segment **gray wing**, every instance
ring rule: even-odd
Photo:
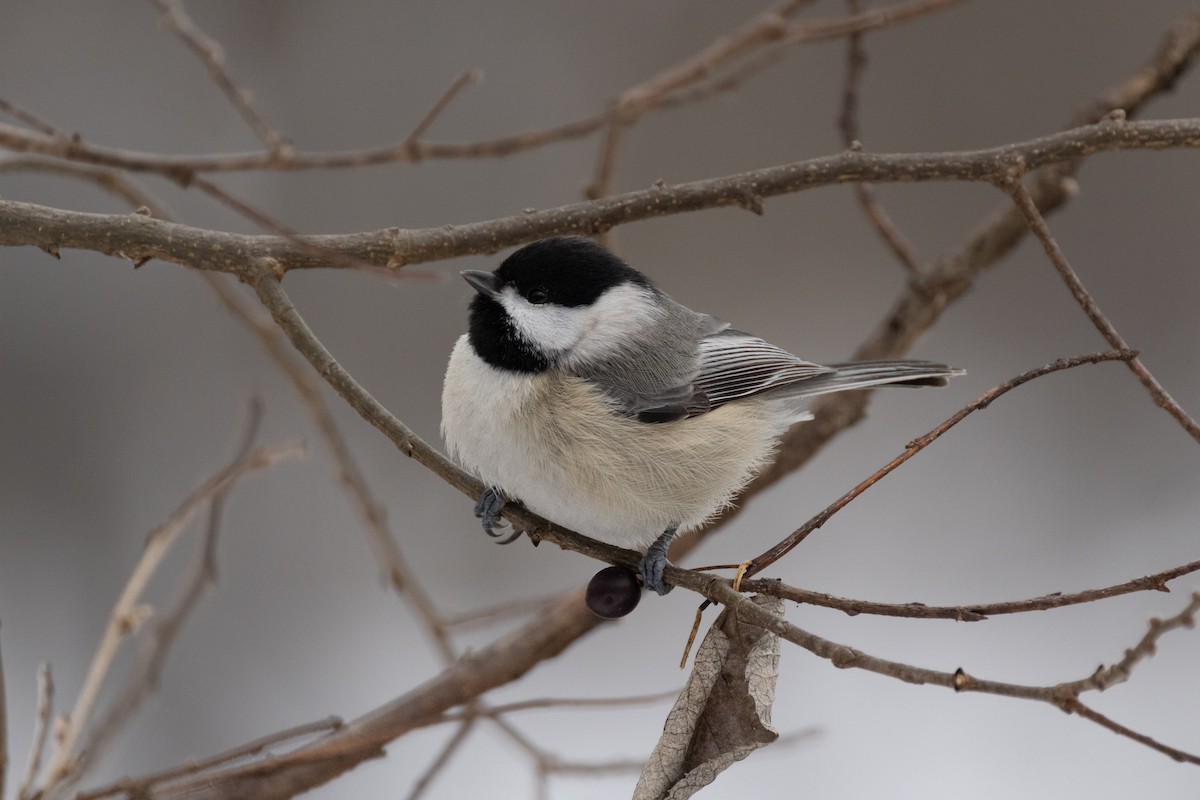
[[[729,329],[703,339],[699,344],[700,369],[693,381],[696,394],[706,397],[710,409],[734,400],[786,387],[824,375],[834,373],[833,369],[803,360],[792,354],[757,337],[733,329]]]
[[[927,361],[906,360],[842,363],[825,366],[806,361],[759,338],[734,329],[724,329],[702,338],[698,345],[699,367],[688,389],[681,388],[661,397],[662,403],[651,402],[634,412],[641,421],[664,422],[705,413],[734,400],[769,393],[781,399],[798,400],[828,393],[890,385],[921,387],[946,385],[948,376],[963,374],[962,370]]]
[[[695,346],[694,370],[687,377],[691,379],[653,393],[640,394],[624,407],[626,412],[644,422],[667,422],[705,413],[734,400],[780,389],[832,373],[832,369],[803,360],[757,337],[729,328],[723,325],[699,339]]]

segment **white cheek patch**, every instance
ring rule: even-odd
[[[537,305],[530,303],[511,288],[505,288],[498,298],[521,338],[539,350],[551,355],[556,355],[571,349],[583,334],[586,324],[584,308],[571,308],[550,304]]]
[[[530,303],[510,287],[503,290],[498,298],[520,336],[527,342],[545,353],[562,357],[569,362],[594,360],[615,352],[628,342],[629,336],[643,330],[655,321],[661,312],[651,292],[643,287],[630,284],[623,284],[607,291],[591,306],[565,307],[551,303],[540,305]]]

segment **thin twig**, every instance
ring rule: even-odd
[[[540,597],[518,599],[512,601],[489,605],[475,610],[442,617],[442,623],[446,628],[461,632],[490,628],[498,622],[511,619],[515,617],[533,615],[542,612],[562,599],[562,591]]]
[[[187,13],[181,0],[151,0],[159,9],[161,18],[165,26],[179,37],[192,52],[201,60],[211,77],[254,133],[266,147],[270,154],[285,158],[290,147],[287,138],[270,123],[263,112],[256,106],[252,93],[238,85],[226,67],[224,51],[220,44],[206,35],[194,22]]]
[[[112,741],[121,733],[145,700],[159,687],[166,660],[176,639],[208,586],[215,582],[217,573],[216,550],[226,498],[233,485],[229,483],[212,492],[208,507],[208,522],[191,574],[173,605],[142,638],[140,651],[134,664],[125,670],[123,686],[104,715],[81,742],[74,760],[73,780],[78,781]],[[262,422],[262,405],[254,399],[234,460],[245,458],[253,445]]]
[[[212,288],[226,308],[256,336],[269,355],[288,378],[313,419],[316,427],[336,466],[337,475],[364,524],[377,558],[390,585],[409,605],[431,639],[446,664],[452,662],[456,655],[445,624],[441,620],[431,597],[401,552],[388,525],[384,507],[374,496],[319,389],[312,372],[296,359],[277,327],[258,317],[218,275],[206,275]]]
[[[46,136],[65,139],[71,138],[65,132],[33,113],[7,100],[0,99],[0,111],[28,125]]]
[[[206,758],[192,761],[179,766],[131,779],[126,778],[109,785],[80,793],[73,800],[92,800],[122,793],[132,796],[141,796],[151,787],[185,777],[202,773],[240,760],[258,755],[272,747],[304,737],[336,731],[344,725],[340,718],[333,716],[319,720],[291,727]]]
[[[628,123],[615,119],[606,129],[603,139],[593,181],[584,192],[588,199],[595,200],[612,195],[615,176],[617,152]],[[606,247],[613,247],[609,231],[599,231],[596,240]]]
[[[1053,265],[1095,327],[1112,347],[1124,350],[1131,349],[1099,307],[1084,286],[1052,235],[1035,202],[1018,177],[1012,176],[1004,185],[1040,242]],[[1126,361],[1129,368],[1148,391],[1155,404],[1173,417],[1193,439],[1200,443],[1200,425],[1170,396],[1162,385],[1145,366],[1139,357]],[[1124,121],[1114,120],[1111,124],[1122,125]]]
[[[768,550],[752,559],[744,572],[745,578],[757,574],[778,560],[824,524],[835,514],[876,483],[911,458],[972,413],[988,407],[997,398],[1030,381],[1051,373],[1083,365],[1115,360],[1127,361],[1137,356],[1133,351],[1120,350],[1063,359],[1026,372],[991,389],[927,433],[911,441],[904,451]]]
[[[808,632],[760,608],[746,596],[735,592],[727,582],[711,577],[694,580],[689,578],[687,588],[698,590],[710,599],[733,610],[741,620],[770,631],[841,668],[860,669],[915,684],[935,685],[961,692],[973,692],[1046,702],[1058,706],[1065,700],[1093,691],[1103,691],[1128,678],[1136,664],[1152,653],[1160,637],[1169,630],[1193,626],[1195,614],[1200,607],[1200,593],[1193,594],[1189,603],[1179,614],[1166,620],[1152,622],[1148,634],[1122,660],[1082,678],[1046,686],[1009,683],[978,678],[960,668],[953,672],[945,672],[879,658]]]
[[[90,722],[91,714],[119,647],[145,619],[148,609],[140,603],[142,593],[174,542],[196,512],[206,505],[214,495],[251,471],[265,468],[303,452],[297,446],[257,450],[238,459],[206,481],[181,504],[171,516],[148,536],[142,555],[115,604],[72,711],[58,737],[54,754],[48,766],[46,786],[51,786],[67,779],[76,768],[76,744],[86,725]]]
[[[40,172],[85,180],[126,202],[133,209],[145,209],[152,217],[169,221],[172,217],[165,204],[123,171],[38,156],[0,158],[0,172]]]
[[[39,668],[37,677],[38,689],[37,711],[31,748],[24,775],[17,791],[17,800],[25,800],[31,796],[36,779],[41,767],[41,761],[45,751],[48,732],[51,726],[53,707],[54,684],[50,664],[44,662]]]
[[[440,97],[404,140],[403,146],[410,148],[416,148],[425,133],[433,123],[444,111],[458,94],[466,87],[478,83],[482,78],[482,71],[475,69],[463,72]]]
[[[858,113],[859,89],[867,63],[867,58],[863,42],[863,32],[857,30],[847,38],[847,66],[838,124],[844,146],[851,149],[861,149]],[[873,187],[866,183],[857,183],[854,187],[857,198],[867,218],[884,242],[910,274],[919,274],[923,260],[877,199]],[[852,14],[859,10],[859,0],[848,0],[848,7]]]
[[[472,717],[491,717],[531,710],[569,708],[609,710],[633,706],[654,704],[675,698],[679,693],[679,688],[667,691],[651,694],[620,697],[600,698],[539,698],[499,705],[481,707],[458,712],[452,712],[443,716],[443,721],[463,720]]]
[[[953,606],[931,606],[920,603],[886,604],[839,597],[790,586],[774,580],[764,579],[743,581],[741,591],[752,594],[766,594],[797,602],[840,610],[852,615],[869,614],[917,619],[948,619],[966,622],[984,621],[991,616],[1049,610],[1098,601],[1141,591],[1170,592],[1167,582],[1200,571],[1200,561],[1194,561],[1167,570],[1106,587],[1067,594],[1059,592],[1028,599],[987,604],[983,603],[964,604]]]
[[[407,598],[446,662],[453,661],[454,651],[445,624],[440,620],[429,594],[416,579],[415,573],[404,559],[387,527],[383,506],[375,499],[351,454],[310,372],[297,363],[275,327],[258,319],[251,309],[223,282],[221,276],[205,273],[204,277],[227,309],[258,337],[268,353],[291,381],[314,419],[316,426],[338,467],[337,473],[363,519],[388,581],[398,593]],[[170,221],[169,213],[159,205],[123,173],[85,165],[27,159],[0,161],[0,170],[49,167],[53,171],[93,182],[135,205],[150,207],[155,217]]]
[[[853,359],[864,360],[894,358],[906,353],[923,333],[936,323],[942,314],[975,285],[977,278],[1011,252],[1030,231],[1024,217],[1008,199],[979,222],[961,242],[938,258],[919,279],[909,281],[870,335],[854,350]],[[1128,116],[1136,113],[1153,98],[1175,87],[1200,53],[1200,10],[1190,10],[1174,23],[1161,38],[1147,62],[1129,76],[1106,88],[1071,120],[1070,127],[1099,123],[1115,108],[1124,108]],[[771,486],[812,458],[833,435],[863,418],[869,393],[832,395],[813,406],[815,421],[793,427],[782,441],[776,458],[747,488],[742,495],[753,494]],[[1073,178],[1083,163],[1082,159],[1067,159],[1035,170],[1031,191],[1043,215],[1064,206],[1072,197]],[[721,519],[732,519],[744,505],[739,505]]]
[[[408,796],[408,800],[418,800],[428,789],[453,756],[461,746],[473,728],[476,720],[476,716],[466,715],[460,724],[434,760],[429,765],[417,780]]]
[[[788,27],[779,14],[745,39],[722,37],[700,53],[625,92],[607,111],[547,128],[471,143],[399,143],[371,149],[337,152],[296,152],[285,141],[281,147],[263,152],[192,156],[179,156],[88,145],[76,139],[63,144],[58,137],[30,133],[14,126],[0,125],[0,146],[16,151],[32,152],[134,171],[149,171],[175,178],[201,172],[227,171],[333,169],[438,159],[495,158],[589,136],[618,119],[640,116],[655,107],[666,107],[670,94],[707,77],[712,69],[770,41],[782,41],[793,45],[847,36],[854,32],[890,27],[936,11],[961,0],[920,0],[842,18]],[[780,7],[798,7],[811,0],[790,0]],[[179,0],[151,0],[157,4],[175,2]]]
[[[1128,738],[1166,755],[1178,762],[1195,764],[1200,765],[1200,755],[1192,754],[1164,744],[1144,734],[1139,733],[1094,710],[1077,699],[1072,698],[1064,701],[1060,704],[1065,712],[1076,714],[1088,719],[1117,734]]]

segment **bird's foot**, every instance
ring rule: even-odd
[[[480,519],[483,530],[490,537],[497,540],[498,544],[509,544],[519,538],[522,532],[516,529],[509,535],[497,532],[497,528],[508,528],[508,523],[501,519],[501,513],[509,500],[500,490],[489,486],[484,491],[475,505],[474,510],[475,516]]]
[[[667,556],[670,545],[676,533],[676,528],[672,527],[667,530],[649,546],[639,565],[639,571],[645,588],[654,592],[661,596],[670,592],[674,587],[663,582],[663,574],[666,567],[669,563]]]

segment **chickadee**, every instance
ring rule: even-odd
[[[881,385],[940,386],[963,370],[924,361],[863,362],[823,366],[803,360],[767,342],[673,301],[642,274],[602,247],[585,238],[557,236],[515,250],[494,272],[468,270],[460,273],[477,292],[470,305],[469,332],[458,339],[450,357],[442,398],[442,433],[452,456],[488,487],[474,510],[491,537],[505,502],[518,501],[537,514],[598,540],[645,551],[639,570],[645,587],[663,595],[671,589],[661,580],[673,536],[701,526],[723,508],[771,456],[779,437],[792,423],[812,416],[796,410],[797,402],[821,394]]]

